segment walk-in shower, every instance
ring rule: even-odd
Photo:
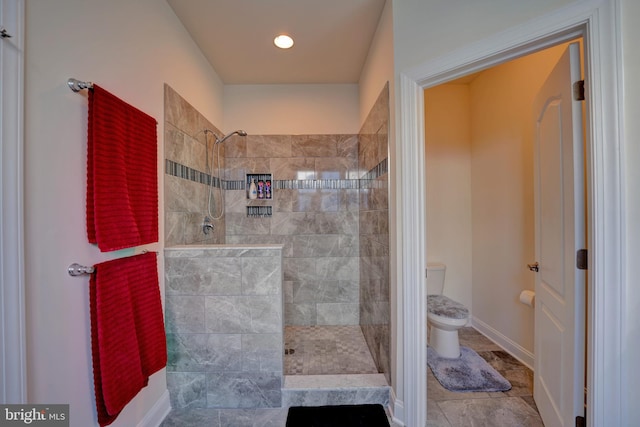
[[[385,405],[389,403],[390,363],[388,244],[387,147],[379,145],[387,139],[388,89],[362,131],[362,135],[348,134],[251,134],[249,142],[240,129],[224,135],[168,87],[166,156],[167,164],[165,211],[165,266],[170,357],[166,378],[174,409],[233,407],[252,408],[282,406],[378,403]],[[220,199],[212,184],[224,190],[224,216],[211,222],[216,228],[205,237],[198,226],[206,215],[220,216]],[[251,199],[247,189],[255,175],[256,187],[261,180],[273,184],[271,197]],[[272,208],[273,215],[253,215],[253,208]],[[190,316],[195,306],[204,316]],[[246,384],[249,389],[233,387],[237,383]]]

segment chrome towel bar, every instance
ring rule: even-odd
[[[77,276],[94,273],[94,267],[92,266],[84,266],[77,263],[72,263],[68,268],[68,272],[70,276]]]
[[[78,92],[84,89],[92,89],[93,87],[93,83],[91,82],[80,81],[74,78],[69,78],[67,82],[68,85],[70,89],[74,92]]]

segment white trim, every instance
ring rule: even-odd
[[[402,401],[398,399],[395,393],[395,391],[391,386],[390,391],[390,402],[389,409],[391,414],[391,418],[393,422],[397,425],[401,427],[406,426],[402,420],[404,420],[404,406]]]
[[[426,269],[425,242],[421,236],[425,236],[425,197],[426,191],[424,181],[424,120],[423,91],[414,80],[401,73],[399,86],[400,100],[398,115],[402,120],[398,129],[399,153],[402,163],[400,180],[402,193],[398,193],[402,220],[402,236],[399,249],[402,255],[403,299],[402,323],[404,327],[404,352],[403,356],[404,370],[404,394],[405,412],[404,423],[408,426],[424,426],[426,422],[426,379],[427,375],[426,352],[426,286],[425,275]]]
[[[532,20],[470,44],[463,48],[449,54],[421,64],[406,71],[405,74],[423,88],[431,87],[462,76],[503,63],[558,44],[558,37],[568,40],[581,34],[579,27],[591,19],[598,5],[609,0],[591,0],[587,1],[576,1],[550,14]]]
[[[171,411],[170,396],[169,391],[165,389],[165,391],[162,395],[149,411],[145,415],[141,421],[137,425],[137,427],[153,427],[160,426],[162,422]]]
[[[590,112],[588,173],[591,179],[589,190],[590,210],[590,276],[592,302],[588,310],[589,323],[587,418],[588,425],[626,425],[622,412],[621,331],[623,311],[621,301],[625,260],[623,226],[624,222],[623,167],[620,139],[622,126],[620,114],[622,98],[619,11],[618,0],[588,0],[575,2],[554,12],[473,44],[435,60],[426,62],[399,75],[399,93],[397,118],[398,156],[402,159],[401,178],[404,193],[412,197],[401,197],[399,203],[403,234],[401,238],[404,311],[400,320],[404,322],[404,369],[406,413],[406,424],[413,426],[426,425],[426,380],[425,369],[426,335],[422,327],[426,303],[424,297],[424,209],[425,195],[422,183],[425,175],[422,149],[423,107],[420,101],[424,89],[458,77],[558,43],[585,30],[584,36],[589,78],[587,89],[590,99]]]
[[[593,202],[590,206],[589,274],[591,303],[588,314],[588,323],[587,410],[588,425],[630,425],[635,422],[627,419],[622,404],[624,396],[629,392],[622,387],[623,376],[621,359],[622,351],[621,327],[624,316],[622,299],[626,256],[624,245],[625,202],[623,191],[624,164],[621,140],[622,130],[622,71],[620,21],[618,0],[611,0],[593,12],[589,27],[590,55],[586,64],[591,80],[588,84],[587,90],[592,100],[589,104],[590,110],[587,115],[592,121],[588,128],[594,140],[587,150],[587,160],[591,179],[588,185],[588,193]]]
[[[12,37],[0,40],[0,130],[0,144],[2,164],[0,183],[0,205],[2,214],[0,216],[0,376],[3,380],[0,386],[0,403],[26,403],[27,399],[24,274],[23,175],[23,154],[24,22],[24,0],[0,0],[0,10],[1,24]]]
[[[472,327],[502,348],[529,368],[533,370],[534,362],[534,354],[487,324],[475,317],[472,320]]]

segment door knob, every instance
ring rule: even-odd
[[[539,264],[540,263],[536,262],[532,264],[527,264],[528,269],[532,271],[537,272],[539,271]]]

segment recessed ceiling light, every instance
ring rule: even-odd
[[[278,47],[282,49],[288,49],[292,47],[294,43],[293,39],[290,36],[283,34],[277,36],[274,40],[274,44]]]

